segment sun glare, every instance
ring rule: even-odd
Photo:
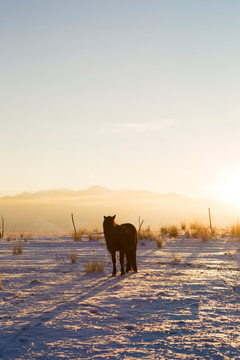
[[[239,172],[226,174],[223,179],[215,188],[218,198],[223,201],[229,203],[240,206],[240,170]]]

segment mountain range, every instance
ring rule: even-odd
[[[194,221],[208,223],[208,208],[211,208],[212,221],[215,226],[222,228],[236,221],[240,213],[240,209],[236,207],[222,203],[212,199],[195,199],[173,193],[159,194],[143,190],[114,190],[99,186],[92,186],[84,190],[75,191],[66,189],[52,189],[33,193],[29,192],[24,192],[15,196],[7,196],[0,198],[0,212],[4,218],[6,231],[72,231],[71,214],[74,215],[75,222],[78,228],[98,228],[101,232],[103,216],[117,214],[116,221],[120,223],[127,222],[132,222],[137,228],[139,219],[144,220],[144,226],[151,226],[151,228],[157,230],[161,225],[178,224],[183,221],[187,223]]]

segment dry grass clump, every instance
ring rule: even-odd
[[[13,255],[22,254],[23,252],[22,246],[21,245],[19,241],[18,243],[13,245],[12,250]]]
[[[198,223],[199,222],[195,222],[190,224],[190,233],[193,238],[201,238],[203,242],[207,241],[208,240],[213,236],[215,235],[216,231],[215,227],[214,229],[213,227],[212,232],[209,227],[205,225]]]
[[[74,241],[83,240],[83,237],[88,238],[88,240],[98,240],[102,239],[102,233],[97,230],[99,229],[96,228],[92,230],[89,230],[85,228],[82,229],[72,233],[72,238],[73,236]]]
[[[0,290],[3,290],[4,289],[2,281],[2,278],[0,278]]]
[[[84,235],[84,230],[77,230],[77,231],[72,233],[73,240],[76,241],[82,240],[82,236]]]
[[[72,252],[70,252],[69,255],[71,262],[72,263],[76,263],[78,258],[77,254],[76,254]]]
[[[156,241],[158,247],[160,248],[164,246],[165,244],[165,242],[163,238],[161,237],[163,236],[159,236]]]
[[[228,231],[225,229],[223,229],[223,231],[222,229],[220,233],[223,238],[227,237],[228,235]]]
[[[152,241],[156,239],[156,237],[150,227],[149,225],[148,227],[142,230],[141,231],[139,234],[139,238],[142,239],[148,240]]]
[[[88,238],[90,241],[96,239],[94,232],[90,232],[90,231],[86,234],[88,237]]]
[[[32,235],[30,234],[24,234],[23,238],[25,242],[28,242],[32,237]]]
[[[171,238],[175,238],[179,235],[179,231],[177,226],[175,225],[169,225],[171,226],[167,227],[167,231],[168,233]]]
[[[91,232],[90,230],[85,233],[88,235],[89,240],[102,240],[102,232],[101,232],[96,228],[94,228]]]
[[[176,253],[172,254],[172,261],[175,263],[179,263],[180,262],[182,258],[181,255],[180,255]]]
[[[181,222],[181,230],[185,232],[186,232],[187,228],[187,226],[185,222]]]
[[[237,223],[230,226],[229,231],[231,237],[238,237],[236,238],[240,239],[240,224],[238,221]]]
[[[165,236],[168,235],[172,238],[176,238],[179,234],[179,230],[177,226],[175,225],[171,225],[169,226],[163,226],[160,228],[160,232],[161,236]]]
[[[160,229],[160,234],[163,236],[167,235],[168,231],[166,226],[162,226]]]
[[[20,233],[20,237],[23,239],[24,239],[25,242],[27,242],[32,238],[31,234]]]
[[[98,261],[94,256],[92,260],[85,263],[85,270],[87,273],[100,272],[104,272],[105,266],[105,262],[103,261]]]
[[[212,236],[212,234],[209,228],[207,227],[203,227],[200,231],[200,237],[204,243],[205,242],[208,241]]]
[[[202,225],[198,222],[192,222],[189,227],[190,233],[193,238],[195,238],[199,237],[199,233],[200,229],[203,225]]]

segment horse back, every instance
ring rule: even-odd
[[[113,230],[111,236],[107,242],[107,246],[109,250],[110,251],[114,250],[115,251],[127,251],[129,250],[137,244],[137,233],[136,229],[133,224],[127,223],[126,224],[116,225]]]
[[[137,234],[137,231],[134,225],[130,223],[126,223],[119,225],[125,234],[133,235]]]
[[[124,223],[126,224],[121,224],[120,226],[122,230],[123,235],[129,245],[131,244],[132,245],[137,244],[137,231],[134,225],[130,223]]]

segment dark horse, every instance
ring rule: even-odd
[[[104,216],[103,229],[107,247],[112,256],[113,270],[112,275],[115,276],[117,271],[116,261],[117,262],[116,256],[116,252],[119,251],[120,253],[121,275],[125,275],[124,268],[124,254],[126,255],[127,263],[126,272],[133,271],[137,272],[136,254],[137,248],[137,241],[138,241],[136,228],[132,224],[128,223],[119,225],[115,223],[115,219],[116,215],[112,216]]]

